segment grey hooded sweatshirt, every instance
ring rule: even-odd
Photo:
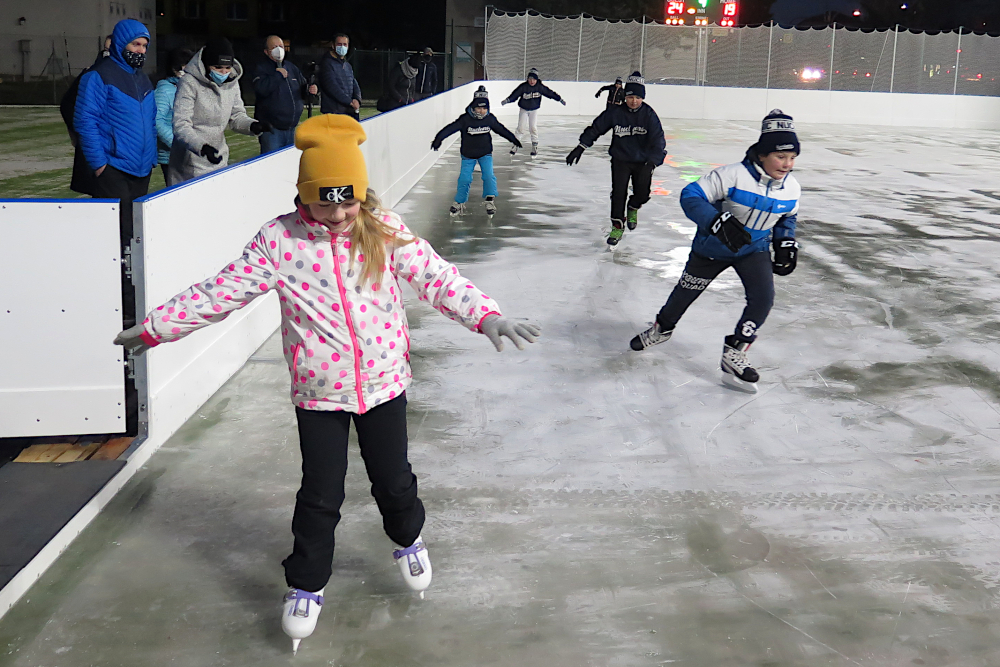
[[[220,86],[210,79],[201,60],[203,50],[199,50],[184,68],[186,75],[179,79],[173,109],[173,121],[174,141],[171,148],[169,167],[171,183],[176,184],[228,166],[229,149],[224,133],[227,126],[234,131],[243,134],[252,135],[250,127],[254,120],[247,114],[242,100],[238,81],[244,72],[241,64],[235,60],[229,79]],[[200,155],[203,144],[211,144],[220,154],[223,160],[216,166]]]

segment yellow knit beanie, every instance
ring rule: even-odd
[[[295,134],[295,144],[302,152],[297,186],[301,202],[307,204],[323,201],[338,203],[354,198],[365,202],[368,188],[368,177],[364,157],[359,147],[366,139],[366,135],[360,123],[349,116],[340,114],[322,114],[306,120],[297,127]]]

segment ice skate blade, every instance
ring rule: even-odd
[[[722,372],[722,383],[726,386],[741,392],[751,394],[756,394],[758,391],[757,384],[744,381],[730,373]]]
[[[292,639],[292,647],[293,655],[296,655],[298,649],[301,642],[301,639]]]
[[[420,591],[419,594],[419,598],[422,600],[426,599],[425,598],[425,591]]]

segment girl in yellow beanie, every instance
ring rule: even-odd
[[[360,144],[366,139],[362,126],[350,116],[326,114],[306,120],[296,131],[296,145],[301,151],[296,210],[266,223],[237,259],[212,278],[197,283],[149,313],[143,323],[123,332],[114,340],[137,354],[159,344],[175,341],[226,317],[258,296],[277,290],[282,316],[283,348],[291,376],[291,398],[296,407],[303,473],[292,522],[294,549],[283,564],[290,589],[284,598],[283,628],[293,641],[293,649],[315,629],[332,566],[334,535],[344,497],[349,427],[352,419],[386,533],[400,547],[393,552],[408,587],[423,594],[431,580],[432,569],[421,532],[425,516],[407,454],[405,391],[411,380],[409,331],[399,284],[405,282],[444,315],[489,338],[499,352],[505,335],[520,349],[540,334],[536,327],[503,319],[498,305],[437,254],[427,241],[412,234],[396,214],[383,208],[369,184]]]

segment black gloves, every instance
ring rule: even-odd
[[[222,162],[222,157],[217,150],[209,144],[204,144],[201,149],[199,155],[206,158],[211,164],[218,164]]]
[[[517,137],[515,137],[513,142],[512,143],[517,147],[522,149],[523,145]]]
[[[799,245],[794,238],[789,238],[779,239],[775,238],[772,243],[774,252],[774,258],[772,263],[773,273],[780,276],[786,276],[791,274],[796,267]]]
[[[441,140],[437,138],[435,138],[432,142],[431,146],[432,150],[437,151],[439,150],[442,144]]]
[[[567,165],[573,165],[579,162],[583,154],[585,149],[582,145],[579,145],[573,149],[566,158]]]
[[[255,134],[259,135],[266,132],[269,132],[273,129],[270,123],[266,121],[255,120],[250,127],[250,131]]]
[[[715,216],[710,227],[710,232],[715,236],[729,249],[735,253],[745,246],[750,244],[752,240],[751,235],[739,221],[739,220],[727,212],[721,212]]]
[[[604,91],[599,91],[595,94],[595,98],[599,98],[601,94]]]

